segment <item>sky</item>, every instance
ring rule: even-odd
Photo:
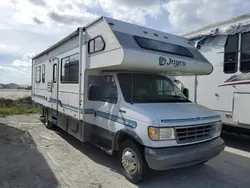
[[[250,2],[245,0],[0,0],[0,83],[8,83],[27,84],[31,84],[31,58],[42,51],[55,43],[73,31],[79,26],[83,26],[100,16],[105,16],[141,25],[170,33],[179,34],[201,27],[205,25],[231,18],[232,17],[247,13],[250,9]]]

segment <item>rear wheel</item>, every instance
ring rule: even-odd
[[[120,147],[119,160],[121,163],[122,168],[122,172],[126,179],[133,183],[140,182],[138,181],[142,180],[144,175],[147,170],[147,165],[143,155],[142,154],[142,150],[135,142],[128,140],[127,140],[123,142]]]
[[[45,108],[44,115],[44,124],[46,128],[51,129],[53,128],[53,125],[49,120],[48,110],[46,109]]]

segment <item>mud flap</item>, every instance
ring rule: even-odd
[[[236,123],[245,124],[249,124],[250,126],[250,117],[249,119],[250,113],[250,93],[236,93],[234,94],[233,105],[233,121]]]

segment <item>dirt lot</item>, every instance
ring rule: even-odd
[[[15,89],[0,89],[0,98],[12,99],[13,100],[20,98],[25,98],[23,97],[31,96],[31,90],[19,89],[21,90]]]
[[[119,172],[119,164],[115,158],[107,155],[95,147],[89,144],[84,144],[68,135],[59,129],[51,130],[46,129],[39,120],[38,115],[23,116],[13,116],[0,119],[0,188],[40,188],[44,187],[49,188],[59,187],[68,188],[68,187],[77,188],[85,187],[92,188],[117,188],[122,187],[127,188],[134,187],[147,188],[152,187],[156,188],[160,187],[197,188],[207,188],[211,187],[216,188],[250,188],[250,137],[240,136],[229,133],[224,134],[223,136],[227,144],[225,151],[219,156],[203,165],[163,172],[151,172],[146,180],[138,185],[134,185],[128,182]]]

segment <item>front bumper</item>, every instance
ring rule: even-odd
[[[146,147],[145,150],[145,157],[149,167],[152,169],[157,170],[164,170],[183,167],[198,164],[204,162],[218,155],[224,150],[225,146],[223,139],[222,140],[220,137],[210,141],[192,145],[167,148],[150,148]]]

